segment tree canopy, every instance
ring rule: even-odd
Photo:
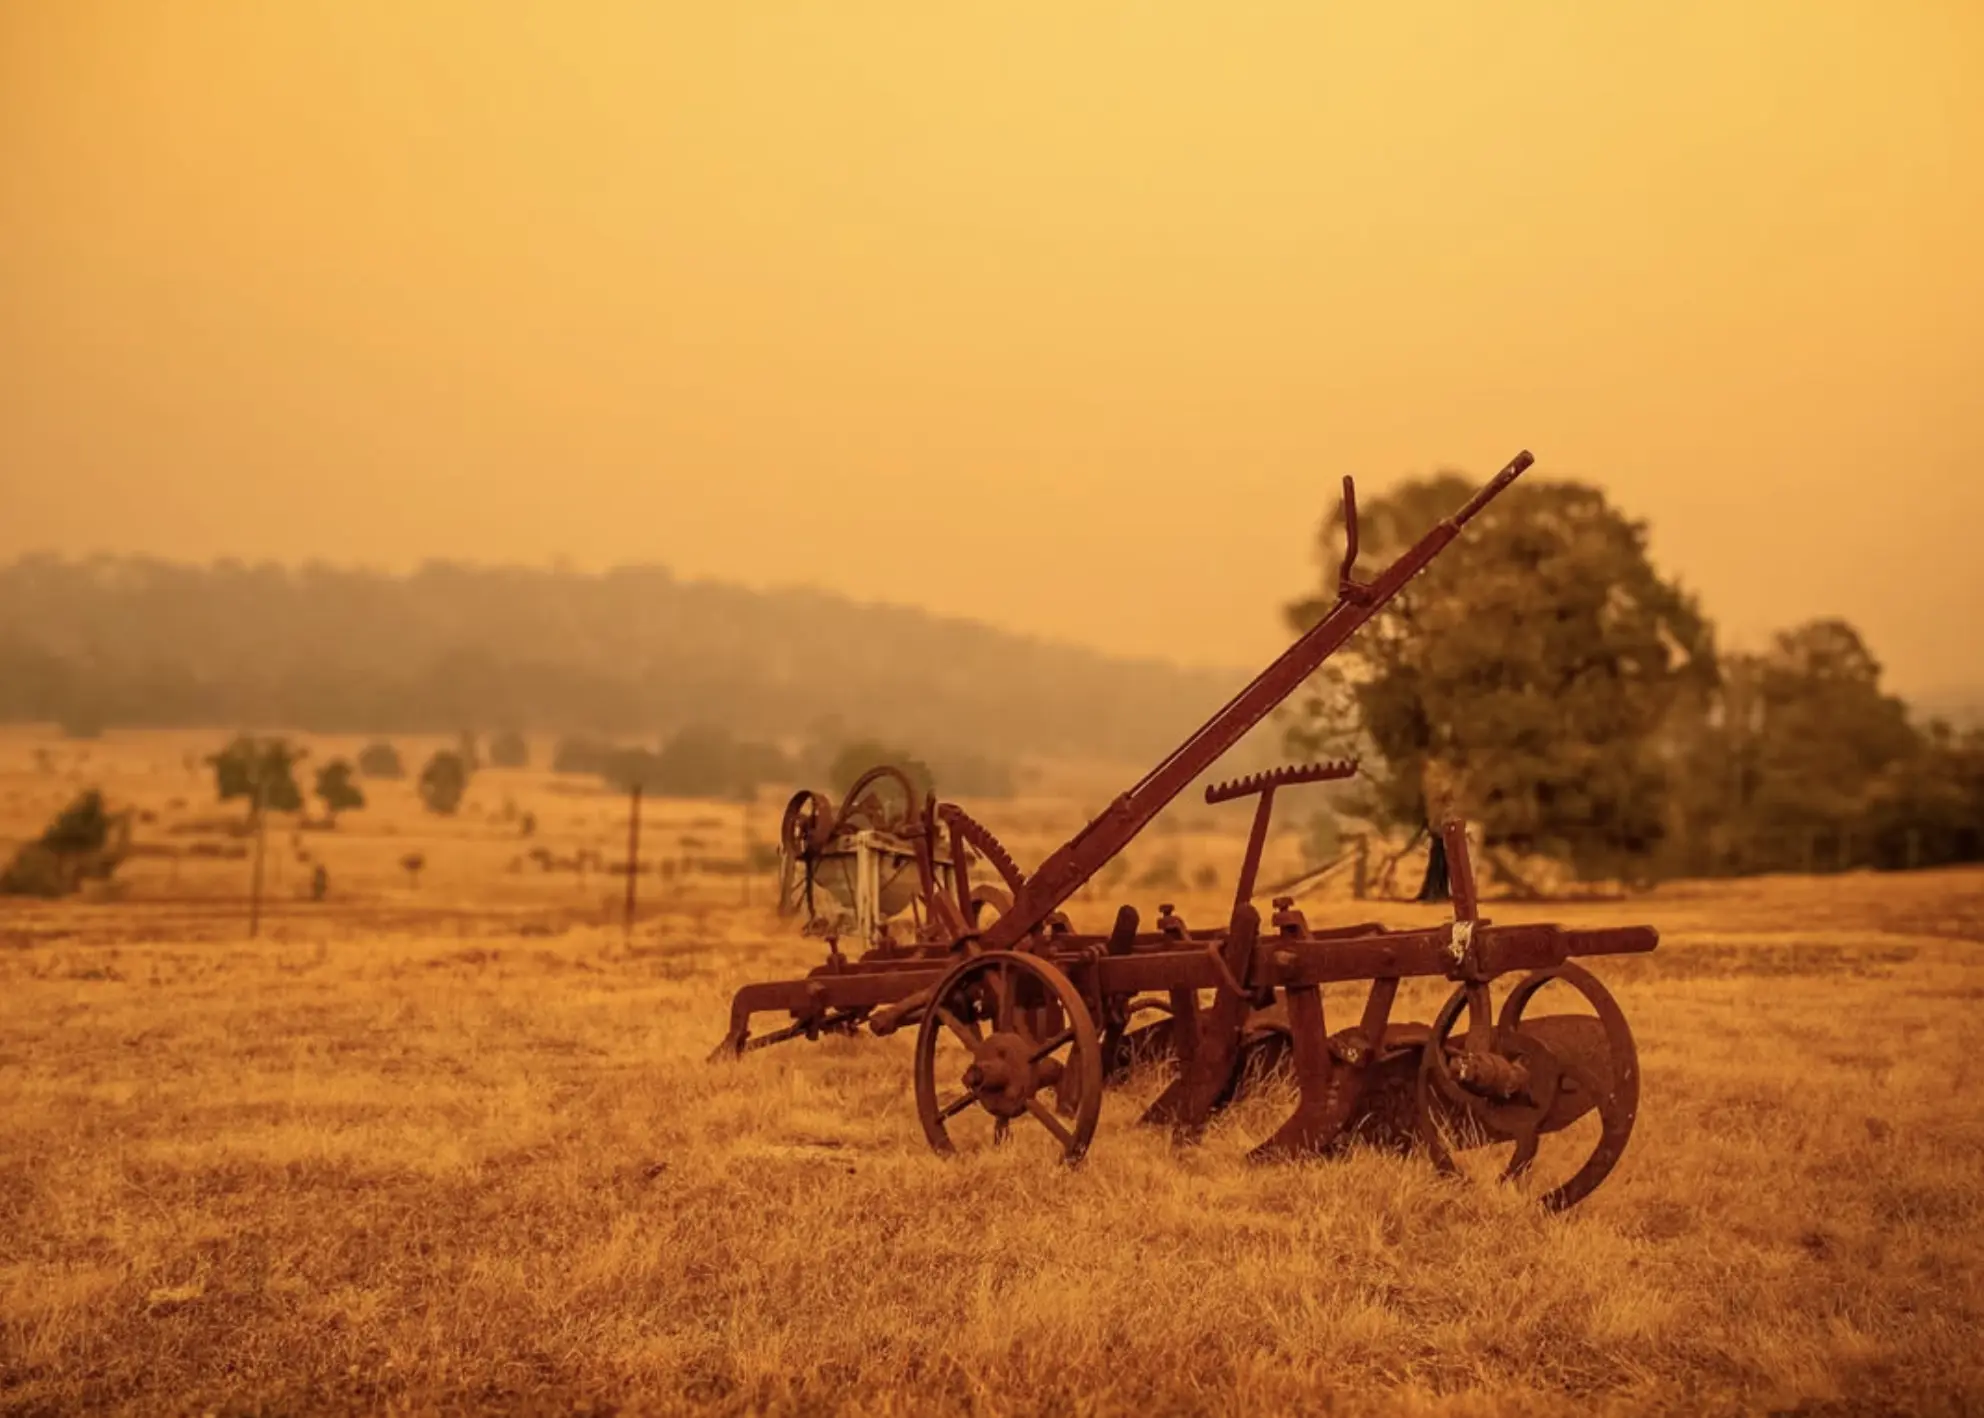
[[[91,788],[78,795],[48,823],[37,840],[23,844],[0,872],[0,895],[55,898],[74,893],[85,879],[109,879],[129,849],[130,811],[110,812],[99,789]]]
[[[1582,483],[1535,481],[1510,488],[1324,668],[1286,718],[1288,743],[1299,752],[1360,755],[1368,778],[1338,801],[1382,827],[1415,830],[1454,815],[1471,820],[1485,846],[1556,857],[1581,875],[1645,881],[1656,875],[1871,865],[1897,867],[1984,858],[1984,730],[1912,722],[1903,703],[1880,688],[1881,666],[1853,625],[1832,617],[1783,630],[1762,653],[1718,653],[1712,625],[1691,596],[1651,565],[1644,528]],[[1360,508],[1361,574],[1370,575],[1473,493],[1475,480],[1447,474],[1407,482]],[[1296,628],[1311,626],[1334,600],[1343,524],[1340,507],[1322,521],[1323,593],[1287,608]]]
[[[1662,733],[1677,705],[1716,682],[1712,629],[1689,595],[1654,569],[1646,550],[1646,528],[1615,509],[1598,489],[1578,483],[1538,481],[1515,485],[1470,524],[1466,539],[1431,564],[1334,659],[1297,712],[1290,738],[1308,751],[1364,752],[1372,783],[1362,805],[1385,824],[1415,827],[1458,815],[1477,823],[1485,842],[1562,858],[1584,872],[1614,872],[1648,856],[1665,837],[1671,782]],[[1362,574],[1383,565],[1473,494],[1473,480],[1449,474],[1409,482],[1359,507]],[[1340,508],[1322,526],[1326,596],[1306,599],[1288,610],[1298,630],[1313,624],[1333,599],[1343,531]]]
[[[353,764],[341,758],[330,761],[318,769],[315,779],[315,794],[323,804],[328,815],[334,820],[339,813],[364,808],[366,800],[363,791],[355,781]]]
[[[441,815],[452,815],[457,811],[468,786],[471,771],[459,752],[444,750],[435,753],[426,764],[418,782],[419,795],[428,810]]]
[[[243,733],[207,760],[214,767],[217,796],[222,803],[238,798],[247,800],[252,814],[257,809],[290,812],[302,810],[303,797],[294,775],[294,767],[306,754],[283,738],[259,738]]]
[[[364,747],[357,759],[358,770],[366,777],[377,779],[399,779],[405,777],[405,769],[400,754],[394,745],[385,741],[376,741]]]

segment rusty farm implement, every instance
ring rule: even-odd
[[[1634,1039],[1614,998],[1576,958],[1653,950],[1653,928],[1572,929],[1550,924],[1496,924],[1480,916],[1463,824],[1444,824],[1454,919],[1433,928],[1389,929],[1377,923],[1315,928],[1283,897],[1264,922],[1253,892],[1277,789],[1349,776],[1350,762],[1291,766],[1207,789],[1209,803],[1254,797],[1256,809],[1229,921],[1193,930],[1167,905],[1149,930],[1126,904],[1105,934],[1080,934],[1060,909],[1172,801],[1307,679],[1533,461],[1524,451],[1462,507],[1370,580],[1356,580],[1357,525],[1353,483],[1344,479],[1346,552],[1333,608],[1180,746],[1029,874],[963,809],[920,793],[899,769],[875,769],[836,803],[800,792],[784,815],[785,906],[806,908],[809,932],[826,937],[828,960],[803,978],[747,985],[734,996],[729,1031],[712,1058],[733,1057],[779,1040],[864,1029],[882,1036],[913,1025],[915,1098],[925,1138],[939,1154],[1034,1127],[1071,1163],[1088,1150],[1106,1087],[1142,1059],[1171,1057],[1176,1073],[1142,1118],[1194,1138],[1249,1080],[1276,1066],[1293,1074],[1296,1110],[1251,1153],[1261,1159],[1327,1155],[1354,1143],[1424,1151],[1446,1171],[1461,1148],[1506,1147],[1505,1176],[1536,1181],[1543,1205],[1560,1210],[1587,1196],[1619,1162],[1637,1114],[1638,1072]],[[1402,981],[1443,980],[1453,988],[1429,1025],[1391,1018]],[[1331,1033],[1324,1016],[1324,986],[1369,985],[1357,1022]],[[1572,1148],[1546,1187],[1532,1164],[1553,1134]],[[1539,1014],[1530,1005],[1549,986],[1586,1004],[1579,1012]],[[789,1023],[754,1037],[754,1017],[782,1013]]]

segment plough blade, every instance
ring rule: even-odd
[[[1237,982],[1247,969],[1259,936],[1260,913],[1248,903],[1237,909],[1220,953],[1228,980],[1222,980],[1210,1008],[1192,1010],[1192,1025],[1196,1034],[1191,1052],[1174,1080],[1140,1119],[1147,1125],[1169,1125],[1180,1139],[1196,1138],[1214,1112],[1230,1098],[1240,1075],[1242,1035],[1251,1001]]]

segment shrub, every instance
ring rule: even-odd
[[[600,775],[605,772],[612,757],[618,750],[611,744],[601,740],[585,737],[569,737],[560,740],[555,747],[550,769],[555,773],[568,774]]]
[[[99,791],[92,788],[77,797],[50,821],[38,840],[22,845],[0,876],[0,894],[56,898],[73,893],[84,879],[107,880],[122,860],[128,843],[129,813],[109,814]]]
[[[433,755],[423,770],[418,786],[421,799],[429,811],[444,815],[452,815],[458,810],[469,780],[469,767],[458,753],[441,751]]]
[[[302,810],[303,799],[292,769],[304,755],[281,738],[260,739],[242,733],[223,750],[207,759],[215,771],[217,797],[224,802],[241,797],[264,809],[289,812]]]
[[[395,746],[385,741],[377,741],[367,746],[358,756],[357,767],[364,777],[377,779],[402,779],[405,775],[404,765]]]
[[[911,807],[920,807],[922,800],[934,790],[934,775],[929,765],[900,749],[892,748],[873,740],[863,740],[844,745],[834,757],[828,775],[831,788],[836,797],[844,795],[863,774],[876,767],[892,766],[901,770],[909,779],[919,801]]]
[[[1134,881],[1136,888],[1148,890],[1183,888],[1185,881],[1178,858],[1168,854],[1159,858]]]
[[[353,780],[353,767],[347,760],[335,759],[318,770],[315,781],[315,794],[324,804],[327,815],[334,820],[340,812],[364,808],[366,800],[362,791]]]
[[[0,895],[25,896],[52,899],[65,896],[75,889],[76,883],[60,855],[38,842],[29,842],[20,848],[0,876]]]
[[[497,734],[491,742],[489,750],[490,762],[494,767],[508,769],[521,769],[528,766],[529,756],[528,745],[522,734],[514,729]]]

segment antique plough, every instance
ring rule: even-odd
[[[1639,1078],[1634,1040],[1614,997],[1573,957],[1652,951],[1658,936],[1650,926],[1581,930],[1546,924],[1496,925],[1480,917],[1464,825],[1443,825],[1454,914],[1449,925],[1396,931],[1375,923],[1316,929],[1283,897],[1264,923],[1252,897],[1277,789],[1349,776],[1350,762],[1291,766],[1207,789],[1207,802],[1258,799],[1229,922],[1215,929],[1190,929],[1168,904],[1148,931],[1133,906],[1121,905],[1107,934],[1078,933],[1060,908],[1172,801],[1311,675],[1533,461],[1524,451],[1460,509],[1368,582],[1355,579],[1357,524],[1353,482],[1344,478],[1345,551],[1336,602],[1323,618],[1147,775],[1027,875],[988,830],[955,805],[921,797],[897,769],[871,772],[838,804],[801,792],[786,810],[783,845],[803,879],[786,883],[788,905],[802,890],[829,959],[802,979],[747,985],[734,996],[729,1031],[712,1058],[734,1057],[769,1042],[865,1027],[878,1036],[915,1024],[914,1083],[922,1129],[935,1151],[954,1153],[970,1120],[999,1144],[1016,1121],[1039,1125],[1069,1163],[1084,1156],[1097,1124],[1104,1086],[1152,1056],[1176,1059],[1176,1073],[1142,1118],[1194,1138],[1250,1079],[1278,1066],[1291,1072],[1299,1095],[1294,1113],[1251,1152],[1260,1159],[1330,1154],[1353,1142],[1423,1150],[1446,1171],[1460,1149],[1506,1145],[1505,1176],[1534,1181],[1544,1206],[1561,1210],[1589,1194],[1618,1163],[1636,1117]],[[1444,979],[1455,987],[1429,1026],[1390,1018],[1403,980]],[[1325,1023],[1324,985],[1369,982],[1358,1023],[1332,1034]],[[1584,998],[1591,1012],[1534,1015],[1531,1001],[1553,982]],[[1575,1164],[1540,1181],[1540,1140],[1563,1133]],[[754,1038],[753,1016],[778,1011],[792,1022]],[[971,881],[973,859],[991,866],[999,881]],[[1515,975],[1497,1013],[1493,987]],[[840,940],[857,938],[864,948],[850,959]],[[819,911],[820,892],[844,909]]]

